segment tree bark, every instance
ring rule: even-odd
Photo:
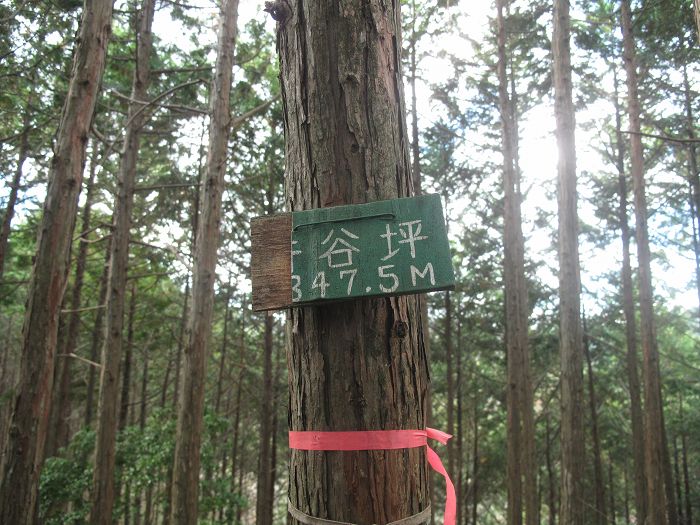
[[[423,194],[420,152],[419,121],[417,106],[417,98],[416,81],[418,72],[417,57],[417,49],[418,35],[415,28],[417,13],[416,1],[412,0],[412,19],[410,39],[410,65],[409,70],[411,98],[411,147],[412,171],[414,194],[418,196]],[[428,307],[427,296],[423,294],[418,296],[419,307],[426,357],[430,361],[430,341]],[[431,520],[431,525],[435,524],[434,493],[434,477],[431,471],[430,476],[429,495],[432,507]],[[427,423],[432,426],[432,398],[430,385],[428,385],[426,416]]]
[[[287,206],[292,211],[409,196],[412,185],[401,76],[399,3],[353,0],[343,3],[290,1],[269,6],[278,21],[278,39],[285,118]],[[291,310],[287,324],[291,430],[339,431],[413,429],[424,429],[428,372],[418,307],[413,296],[362,300]],[[417,514],[428,505],[428,479],[423,447],[388,451],[326,452],[291,451],[290,464],[290,503],[311,516],[355,523],[384,523]]]
[[[582,479],[585,449],[581,414],[583,413],[583,348],[580,317],[580,275],[578,245],[578,226],[576,176],[575,115],[572,97],[569,0],[554,0],[554,29],[552,42],[554,70],[556,133],[559,152],[558,165],[559,267],[559,281],[561,396],[561,463],[560,522],[567,525],[582,525],[584,518],[584,495]]]
[[[55,360],[58,319],[66,282],[73,233],[85,159],[85,149],[103,71],[111,28],[112,0],[94,0],[85,4],[66,100],[58,131],[48,176],[49,180],[32,275],[30,279],[23,334],[19,380],[10,427],[10,434],[5,447],[5,457],[0,485],[0,522],[19,525],[35,522],[37,507],[37,494],[49,417]]]
[[[623,42],[623,56],[627,75],[628,109],[631,137],[631,170],[634,192],[635,215],[637,248],[639,268],[639,293],[641,340],[643,354],[645,422],[645,468],[647,483],[647,495],[648,501],[647,520],[656,525],[664,525],[668,524],[667,505],[664,484],[664,436],[663,413],[658,354],[654,314],[652,281],[650,263],[651,258],[648,233],[642,144],[641,140],[640,109],[637,82],[637,68],[631,9],[629,0],[621,0],[621,11]]]
[[[115,445],[119,397],[118,382],[123,340],[124,306],[126,289],[131,221],[137,162],[140,144],[140,136],[147,117],[142,105],[133,101],[147,100],[147,91],[150,79],[150,59],[152,47],[152,35],[151,30],[156,0],[144,0],[137,16],[136,27],[136,62],[133,75],[131,96],[118,177],[112,236],[105,331],[101,360],[102,366],[100,381],[99,406],[91,505],[89,521],[90,525],[111,525],[114,500],[114,481]]]
[[[206,172],[201,198],[200,215],[198,219],[193,271],[192,302],[188,324],[182,383],[178,413],[171,506],[172,523],[176,525],[193,525],[197,522],[200,466],[200,453],[208,347],[210,337],[221,217],[221,206],[229,138],[231,127],[230,96],[234,52],[237,33],[238,0],[225,0],[221,5],[216,63],[210,96],[210,108],[209,143]]]
[[[644,434],[643,415],[641,399],[641,388],[638,369],[636,321],[634,305],[632,274],[630,258],[630,235],[627,212],[627,179],[625,173],[624,158],[625,152],[622,134],[622,124],[621,111],[617,89],[617,76],[615,72],[616,143],[617,141],[616,162],[620,202],[619,207],[619,220],[621,232],[622,252],[623,256],[621,273],[623,310],[625,321],[626,351],[626,369],[628,381],[630,400],[630,408],[632,435],[631,434],[634,476],[635,498],[635,506],[638,522],[645,524],[647,504],[644,452]]]

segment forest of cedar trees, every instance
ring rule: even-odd
[[[445,523],[446,482],[427,467],[425,449],[334,452],[289,450],[287,431],[441,429],[454,437],[445,445],[432,443],[456,487],[456,525],[700,525],[700,46],[698,0],[275,0],[2,0],[0,12],[0,525],[302,524],[288,513],[288,504],[308,516],[356,525],[383,524],[414,516],[431,505],[433,525]],[[415,296],[385,297],[259,313],[251,311],[250,223],[255,216],[427,194],[441,195],[457,284],[454,289]]]

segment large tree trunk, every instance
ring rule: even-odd
[[[272,486],[270,485],[272,428],[273,393],[272,366],[274,319],[271,314],[266,314],[264,321],[263,375],[262,386],[262,394],[260,412],[260,451],[258,459],[258,473],[256,497],[256,525],[271,525],[273,501]]]
[[[278,38],[285,117],[287,205],[292,211],[410,196],[412,185],[401,76],[399,4],[359,0],[339,2],[278,1],[269,7],[278,22]],[[428,373],[418,306],[413,296],[362,300],[291,310],[287,323],[291,430],[334,431],[424,429]],[[423,448],[335,453],[293,450],[290,459],[290,502],[311,516],[355,523],[384,523],[420,513],[429,503],[427,470]]]
[[[632,274],[630,258],[630,234],[627,213],[627,183],[624,162],[624,143],[622,135],[621,123],[622,119],[617,90],[617,76],[615,73],[616,143],[617,141],[616,162],[620,202],[619,207],[619,220],[621,232],[622,252],[623,256],[621,273],[623,310],[625,321],[626,349],[626,369],[628,381],[630,400],[632,453],[633,459],[636,515],[639,523],[645,523],[647,504],[644,453],[644,435],[643,416],[641,400],[641,389],[638,368],[636,322],[634,306]]]
[[[49,183],[40,227],[34,266],[29,286],[21,355],[20,375],[8,439],[6,444],[0,486],[0,523],[21,525],[35,521],[37,506],[37,492],[48,425],[54,369],[59,312],[65,288],[75,221],[85,159],[86,145],[105,62],[107,47],[111,32],[112,0],[93,0],[85,5],[67,96],[54,148],[54,154],[48,176]]]
[[[516,134],[516,108],[508,92],[505,18],[503,12],[506,3],[502,0],[497,3],[499,103],[503,157],[504,215],[504,275],[506,322],[507,401],[508,499],[508,525],[521,525],[524,503],[527,525],[535,525],[539,520],[539,508],[537,492],[533,403],[529,364],[528,337],[528,305],[524,266],[524,242],[522,230],[520,182],[516,162],[517,153]]]
[[[210,108],[209,143],[206,173],[201,194],[200,214],[197,224],[193,273],[192,302],[188,324],[182,383],[179,403],[171,504],[172,523],[176,525],[192,525],[197,522],[200,466],[200,453],[208,347],[211,330],[217,255],[220,234],[221,206],[227,155],[228,141],[231,129],[230,94],[234,53],[237,29],[238,0],[224,0],[221,7],[216,64],[210,95]]]
[[[575,117],[572,94],[570,43],[570,17],[568,0],[554,0],[554,29],[552,42],[554,66],[556,133],[559,152],[558,167],[559,269],[560,324],[561,410],[561,480],[560,522],[567,525],[582,525],[584,520],[584,493],[582,479],[585,452],[583,427],[581,415],[583,411],[583,348],[580,315],[580,275],[578,245],[578,226],[576,176]]]
[[[652,281],[650,263],[651,258],[648,235],[643,156],[641,138],[640,111],[637,81],[637,73],[631,9],[629,0],[621,0],[621,10],[623,41],[623,56],[627,75],[628,107],[631,137],[631,172],[633,181],[638,262],[641,341],[643,353],[645,424],[645,457],[648,503],[647,521],[656,525],[664,525],[668,522],[664,475],[664,437],[663,413],[658,354],[654,314]]]
[[[133,75],[131,98],[119,170],[112,236],[105,333],[102,351],[99,403],[99,415],[97,431],[90,517],[90,525],[111,525],[114,500],[114,478],[115,446],[119,397],[118,381],[123,342],[124,305],[125,301],[132,208],[141,131],[146,122],[146,114],[141,103],[133,101],[146,101],[150,75],[150,60],[152,45],[151,29],[154,15],[155,0],[144,0],[137,17],[136,32],[136,62]]]

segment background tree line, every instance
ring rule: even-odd
[[[3,451],[0,521],[59,523],[280,523],[286,521],[287,395],[284,316],[251,313],[249,281],[250,217],[284,210],[284,135],[273,23],[262,12],[229,0],[220,5],[166,1],[33,3],[14,0],[0,7],[0,79],[0,160],[5,187],[0,242],[0,447]],[[700,512],[699,402],[700,182],[697,160],[698,44],[691,1],[668,0],[644,3],[589,1],[572,4],[497,0],[482,19],[459,2],[402,2],[402,43],[413,177],[417,191],[443,194],[458,281],[455,291],[427,295],[427,328],[432,378],[429,424],[455,436],[446,449],[446,462],[458,493],[458,523],[662,523],[691,525]],[[560,167],[539,158],[544,174],[533,172],[530,145],[535,133],[559,143]],[[435,500],[443,499],[444,489],[436,479]]]

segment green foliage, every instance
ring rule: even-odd
[[[91,456],[93,452],[95,440],[95,432],[89,429],[82,429],[73,438],[69,446],[63,450],[60,456],[48,458],[45,463],[41,476],[40,489],[40,514],[42,521],[48,525],[56,525],[69,524],[84,521],[89,510],[89,501],[86,497],[91,486],[93,470]]]

